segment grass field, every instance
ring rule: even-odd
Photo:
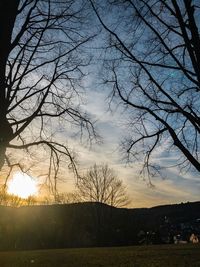
[[[96,266],[101,267],[105,266],[122,267],[200,267],[200,245],[165,245],[161,246],[151,246],[129,247],[103,248],[93,248],[71,249],[50,250],[9,252],[0,252],[0,267],[57,267],[87,267]]]

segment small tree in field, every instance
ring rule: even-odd
[[[127,195],[126,188],[123,184],[122,180],[119,179],[114,172],[115,171],[107,166],[109,165],[98,165],[94,164],[78,181],[77,186],[78,192],[80,196],[83,201],[88,201],[104,203],[112,206],[119,207],[123,207],[129,204],[129,199]]]

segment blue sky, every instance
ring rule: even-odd
[[[49,121],[45,125],[45,136],[48,139],[58,130],[56,137],[73,149],[77,152],[80,171],[84,171],[89,167],[95,163],[99,164],[106,163],[115,170],[118,177],[124,181],[131,199],[132,199],[131,207],[148,207],[157,205],[199,200],[200,183],[199,174],[191,171],[186,173],[180,173],[177,168],[167,168],[162,171],[163,177],[156,177],[152,178],[153,187],[148,187],[148,181],[139,175],[142,166],[142,162],[134,162],[127,164],[124,160],[119,148],[120,143],[130,130],[127,123],[128,122],[130,113],[123,111],[123,105],[113,102],[109,110],[109,87],[101,85],[103,72],[108,71],[108,78],[110,78],[108,70],[101,70],[102,66],[102,62],[104,58],[109,59],[121,58],[119,54],[109,50],[107,56],[101,46],[105,45],[109,38],[103,31],[93,41],[85,44],[82,49],[86,52],[83,59],[88,59],[93,56],[92,64],[84,70],[90,72],[82,84],[86,91],[83,95],[84,105],[82,105],[82,109],[87,111],[95,122],[97,129],[102,138],[102,143],[90,146],[84,141],[80,144],[80,138],[75,133],[77,129],[63,119],[59,118],[59,122]],[[136,35],[130,35],[125,28],[132,28],[132,24],[121,21],[121,14],[114,9],[113,13],[106,14],[103,8],[102,15],[106,22],[111,28],[115,21],[120,18],[120,22],[116,29],[118,33],[125,42],[130,43],[135,40]],[[155,150],[153,157],[153,162],[165,166],[178,163],[178,157],[175,150],[170,153],[167,152],[168,144],[168,140],[166,137],[164,143]],[[121,60],[115,62],[119,67],[118,76],[121,84],[125,85],[127,91],[132,90],[132,80],[129,72],[135,65],[130,64],[125,60],[122,65]],[[67,172],[67,166],[65,166],[64,173],[65,177],[60,183],[63,190],[69,191],[73,190],[74,179],[71,174]],[[83,29],[92,33],[98,33],[99,27],[97,20],[94,16],[92,21],[89,20],[90,25],[86,25],[87,30]],[[174,78],[172,83],[178,84],[181,78],[172,73],[158,71],[162,75],[155,77],[162,80],[164,75],[172,81],[170,77]],[[140,57],[145,47],[144,43],[149,40],[144,34],[143,37],[134,49]],[[39,173],[45,165],[43,161],[46,151],[41,155],[40,163],[37,167]],[[34,131],[36,138],[40,129],[37,127],[37,123],[33,124]],[[140,99],[134,94],[131,96],[134,101],[144,101],[144,98]],[[29,141],[33,139],[33,134],[26,137]],[[147,80],[144,75],[142,78],[144,85]],[[174,94],[174,88],[177,89],[177,85],[171,87]],[[21,154],[21,158],[26,160],[25,156]],[[38,76],[32,75],[31,80]],[[167,83],[167,91],[169,86],[171,83]],[[151,126],[147,125],[148,128],[153,127],[153,122]],[[132,19],[132,9],[130,15]],[[139,28],[139,36],[141,31]],[[48,161],[46,166],[48,169]],[[50,130],[53,129],[53,134]],[[39,153],[36,150],[35,154]],[[108,2],[101,2],[105,4]],[[196,104],[198,107],[198,100]]]
[[[98,86],[102,79],[102,75],[104,75],[112,80],[112,72],[109,77],[109,70],[102,71],[100,68],[103,58],[110,59],[117,58],[121,59],[120,54],[112,49],[105,55],[100,49],[95,55],[96,59],[93,71],[86,82],[87,88],[87,102],[86,109],[97,121],[98,128],[103,139],[103,143],[99,146],[94,146],[89,150],[85,147],[79,147],[81,167],[86,168],[96,162],[97,164],[106,163],[115,170],[119,178],[123,179],[127,187],[129,194],[132,199],[131,207],[148,207],[157,205],[199,200],[200,184],[199,174],[192,169],[185,173],[186,168],[181,172],[177,167],[169,168],[170,165],[175,165],[180,163],[179,156],[174,146],[169,150],[169,146],[173,144],[168,137],[162,139],[162,144],[153,152],[153,162],[167,168],[162,170],[162,177],[152,177],[153,188],[148,186],[148,181],[139,175],[142,166],[142,162],[134,162],[128,165],[122,159],[122,154],[119,153],[119,144],[129,132],[126,122],[128,121],[128,112],[123,112],[123,105],[119,106],[118,103],[112,105],[112,113],[108,109],[108,103],[109,87],[105,86]],[[128,43],[134,42],[137,34],[125,35],[132,31],[132,26],[127,16],[123,24],[124,15],[119,12],[111,13],[109,17],[103,9],[101,16],[106,23],[118,33],[123,42]],[[134,65],[129,64],[128,58],[124,57],[128,60],[116,61],[118,69],[118,83],[128,91],[132,92],[131,73],[129,68],[133,69]],[[152,74],[157,75],[156,79],[165,80],[167,77],[166,90],[176,98],[176,92],[182,85],[184,77],[172,74],[167,71],[159,70],[159,78],[156,72]],[[148,41],[148,35],[143,35],[142,41],[133,50],[133,54],[140,57],[145,47],[147,58],[153,56],[148,53],[148,46],[143,45],[144,41]],[[103,33],[102,36],[97,39],[95,44],[100,47],[105,40],[109,42]],[[135,95],[130,93],[129,98],[137,103],[137,99]],[[176,123],[176,128],[183,121],[172,118]],[[114,20],[120,18],[120,22],[115,25]],[[147,125],[150,130],[154,123]],[[183,98],[181,104],[189,98]],[[143,81],[145,84],[145,75]],[[144,101],[144,98],[138,100]],[[127,32],[127,27],[130,28]]]
[[[139,173],[141,169],[142,163],[140,162],[135,162],[131,164],[127,164],[122,158],[122,154],[120,152],[119,145],[124,136],[127,132],[127,128],[125,124],[127,114],[124,113],[119,107],[113,106],[112,111],[109,110],[108,99],[108,93],[107,88],[103,88],[99,86],[91,79],[87,86],[84,109],[91,114],[94,119],[97,120],[96,125],[102,138],[102,144],[93,144],[90,148],[88,145],[80,144],[79,140],[72,139],[73,147],[78,153],[78,158],[80,171],[84,171],[89,167],[95,163],[99,164],[106,163],[115,170],[117,176],[124,181],[131,200],[130,207],[150,207],[158,205],[178,203],[190,201],[199,201],[200,181],[198,174],[190,172],[181,174],[177,168],[168,168],[162,171],[163,177],[156,177],[152,178],[153,187],[148,186],[148,181],[143,178]],[[165,143],[163,146],[157,150],[154,157],[154,161],[163,165],[174,164],[178,161],[175,153],[169,154],[165,151]],[[69,191],[73,190],[74,179],[69,177],[65,182],[64,190]]]

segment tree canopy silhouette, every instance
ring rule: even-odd
[[[33,148],[38,154],[43,150],[48,155],[49,161],[48,177],[56,177],[60,164],[62,160],[68,160],[70,166],[75,169],[74,155],[72,151],[64,141],[58,141],[57,132],[61,128],[74,126],[78,127],[78,131],[86,130],[90,139],[96,135],[93,125],[88,115],[80,109],[80,97],[79,92],[82,87],[81,81],[84,76],[84,67],[88,65],[90,58],[82,53],[81,47],[92,38],[84,28],[83,18],[84,6],[83,1],[61,0],[57,1],[53,0],[2,0],[0,3],[0,130],[0,170],[6,161],[6,164],[11,167],[17,165],[23,168],[23,164],[19,163],[17,157],[10,155],[11,151],[22,150],[33,158]]]
[[[101,25],[108,35],[106,42],[104,83],[112,89],[111,98],[117,98],[129,113],[130,119],[127,123],[130,130],[128,137],[122,143],[122,147],[129,161],[142,160],[144,173],[148,175],[154,175],[160,170],[160,166],[153,160],[153,156],[156,151],[173,151],[178,166],[186,171],[191,167],[198,172],[200,172],[199,152],[200,116],[200,49],[200,25],[199,21],[200,11],[199,2],[194,0],[177,1],[173,0],[168,1],[138,0],[118,1],[105,2],[90,1],[94,11]]]
[[[123,183],[116,175],[113,169],[109,168],[108,165],[98,165],[94,164],[83,176],[79,178],[77,185],[77,197],[79,197],[81,201],[89,201],[102,203],[117,207],[123,207],[128,205],[130,201],[126,191],[126,188]]]

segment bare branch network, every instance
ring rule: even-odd
[[[130,131],[129,135],[122,143],[123,150],[126,154],[128,161],[139,160],[143,159],[143,172],[147,175],[155,175],[160,169],[153,160],[155,152],[159,149],[164,152],[168,149],[175,153],[175,158],[181,157],[176,163],[182,170],[187,171],[191,168],[200,173],[199,149],[200,141],[199,137],[200,131],[200,94],[200,24],[199,20],[200,14],[199,2],[194,0],[177,1],[173,0],[167,1],[161,0],[157,1],[149,0],[130,0],[126,1],[109,1],[105,3],[98,1],[89,1],[94,12],[104,30],[107,34],[106,53],[104,64],[105,71],[104,76],[105,85],[111,88],[111,98],[117,98],[130,115],[130,120],[127,124]],[[109,9],[109,14],[105,11]]]
[[[128,122],[129,134],[122,144],[122,148],[130,162],[136,159],[143,162],[143,171],[145,175],[150,176],[155,175],[161,166],[155,165],[154,156],[157,151],[166,153],[166,149],[174,153],[176,160],[180,156],[177,165],[183,170],[188,171],[191,166],[194,171],[200,172],[199,152],[200,116],[199,108],[200,104],[200,40],[199,27],[200,7],[197,0],[170,1],[158,0],[97,1],[47,0],[1,0],[0,5],[0,125],[0,170],[4,164],[12,168],[18,166],[23,170],[31,168],[31,163],[41,153],[48,161],[48,171],[47,176],[50,185],[56,188],[61,164],[69,165],[76,173],[75,156],[70,148],[64,141],[70,133],[71,127],[76,127],[82,137],[86,135],[91,140],[97,136],[89,115],[82,111],[80,103],[80,91],[83,87],[83,79],[90,61],[85,44],[92,40],[94,34],[92,29],[86,29],[87,14],[91,15],[91,9],[95,17],[92,22],[96,26],[97,21],[106,35],[105,41],[100,40],[105,50],[105,58],[103,66],[103,71],[105,86],[111,88],[111,98],[116,99],[125,107],[131,118]],[[23,151],[28,157],[21,162],[14,156],[13,151]],[[69,131],[61,133],[62,139],[58,133],[60,129]],[[51,177],[56,178],[52,183]],[[26,164],[30,158],[28,168]]]
[[[56,127],[73,126],[77,127],[78,131],[82,134],[86,131],[90,140],[96,137],[96,133],[89,116],[81,110],[79,92],[82,87],[82,80],[84,77],[84,67],[88,65],[90,60],[88,56],[82,52],[82,46],[92,38],[84,28],[83,17],[85,17],[84,5],[83,1],[62,0],[58,1],[52,0],[3,0],[0,4],[0,91],[0,123],[1,127],[0,136],[0,169],[4,164],[5,158],[7,158],[7,165],[12,166],[18,164],[17,159],[13,160],[11,156],[9,160],[10,151],[17,150],[23,150],[31,156],[33,149],[37,148],[38,153],[44,149],[48,150],[47,155],[49,158],[49,168],[48,177],[56,177],[60,166],[61,158],[65,160],[76,171],[74,154],[63,141],[59,142],[56,136]]]
[[[107,204],[116,207],[124,207],[131,203],[126,191],[126,187],[120,179],[116,175],[113,169],[108,166],[109,165],[103,164],[99,165],[95,164],[84,174],[79,178],[77,185],[77,194],[82,202],[83,201],[97,202]]]

